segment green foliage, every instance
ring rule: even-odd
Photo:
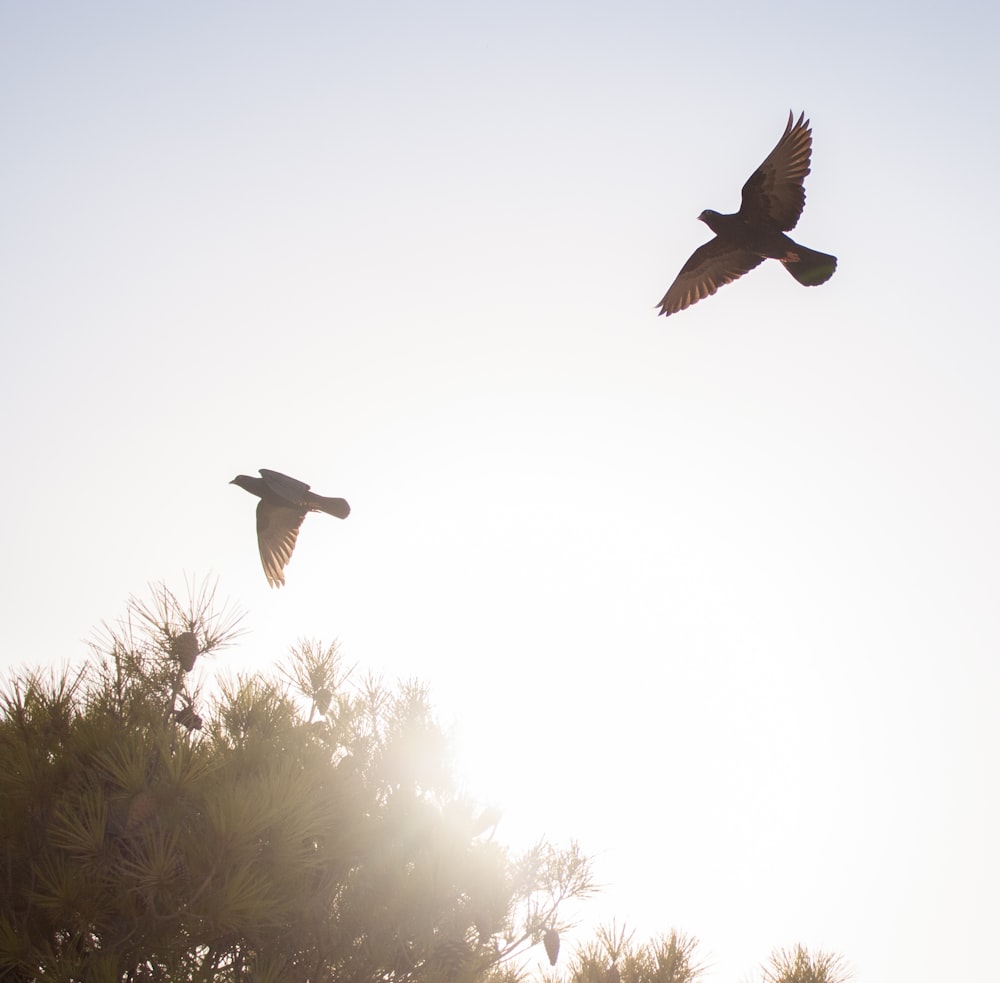
[[[640,944],[634,943],[634,934],[613,926],[598,929],[593,939],[578,947],[563,976],[557,972],[543,975],[543,983],[558,983],[565,978],[571,983],[700,983],[708,966],[697,952],[700,944],[696,938],[675,930]],[[801,945],[791,950],[775,949],[768,965],[763,967],[761,983],[846,983],[850,976],[841,957],[820,951],[813,956]],[[498,979],[495,983],[516,983],[511,979]]]
[[[777,949],[772,952],[769,964],[762,967],[762,983],[845,983],[851,977],[841,957],[837,955],[820,951],[812,956],[804,946],[799,945],[790,950]]]
[[[589,863],[575,845],[560,851],[544,843],[514,857],[491,837],[497,820],[453,792],[445,744],[422,687],[412,682],[390,690],[371,678],[352,686],[335,646],[299,645],[278,680],[247,676],[221,685],[210,702],[189,682],[195,659],[235,641],[238,617],[213,614],[212,593],[204,590],[184,603],[164,588],[154,588],[152,602],[129,601],[127,617],[96,641],[86,670],[51,677],[29,671],[8,680],[0,700],[0,980],[118,981],[363,981],[464,983],[490,974],[499,981],[512,961],[559,923],[559,905],[592,892]]]
[[[697,957],[698,940],[672,929],[667,936],[659,936],[640,946],[633,942],[633,935],[613,925],[598,930],[594,940],[579,948],[568,969],[569,976],[573,983],[695,983],[702,978],[705,966]]]

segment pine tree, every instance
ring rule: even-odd
[[[0,979],[15,981],[321,981],[470,982],[521,954],[558,920],[559,904],[591,893],[590,864],[575,845],[560,851],[544,842],[516,857],[493,839],[494,818],[455,793],[447,765],[447,743],[432,714],[425,688],[413,682],[390,689],[370,678],[353,684],[335,645],[303,644],[294,650],[279,679],[248,675],[220,685],[211,700],[192,682],[194,665],[238,637],[239,617],[215,612],[213,592],[204,590],[184,602],[160,586],[149,601],[131,600],[120,624],[105,629],[86,668],[47,677],[38,671],[18,674],[4,687],[0,716]]]
[[[594,939],[579,948],[570,964],[569,972],[572,983],[697,983],[702,977],[705,966],[697,956],[698,940],[674,929],[643,944],[634,944],[633,933],[613,926],[598,928]]]
[[[768,965],[762,966],[762,983],[845,983],[851,977],[841,956],[820,951],[813,955],[802,945],[797,945],[793,950],[775,949],[772,953]]]

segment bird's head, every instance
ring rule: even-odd
[[[710,209],[705,209],[699,216],[699,220],[703,222],[716,234],[721,234],[722,231],[735,216],[726,216]]]
[[[254,492],[256,485],[260,483],[261,479],[241,474],[232,479],[230,483],[241,487],[248,491]]]

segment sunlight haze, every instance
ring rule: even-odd
[[[200,671],[265,670],[301,637],[336,640],[356,672],[422,680],[454,741],[465,787],[505,811],[497,835],[512,842],[579,840],[605,890],[582,908],[578,938],[615,917],[643,938],[678,926],[702,939],[712,982],[747,980],[774,947],[801,944],[842,953],[860,983],[993,980],[1000,866],[997,764],[1000,348],[992,268],[1000,219],[997,10],[846,3],[838,7],[624,3],[98,3],[0,3],[0,173],[3,183],[0,397],[5,425],[5,671],[81,660],[93,631],[150,582],[218,578],[218,594],[246,611],[247,636]],[[735,212],[743,183],[775,144],[791,109],[813,121],[813,159],[796,240],[840,258],[828,284],[803,289],[774,260],[667,320],[653,307],[690,254],[712,234],[695,217],[705,208]],[[263,467],[281,471],[352,504],[348,520],[308,515],[280,591],[268,588],[256,549],[253,498],[228,481]]]

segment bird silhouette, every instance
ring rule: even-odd
[[[260,469],[260,478],[240,474],[230,482],[261,498],[256,513],[258,543],[261,560],[267,580],[272,587],[281,587],[285,582],[283,571],[290,559],[295,546],[300,526],[307,513],[320,510],[343,520],[350,514],[350,506],[345,499],[320,496],[310,491],[310,486],[298,480],[272,470]]]
[[[683,310],[758,266],[767,258],[778,259],[799,283],[808,286],[826,283],[837,267],[836,257],[801,246],[784,234],[795,227],[803,210],[805,199],[803,183],[810,170],[812,136],[809,122],[802,113],[794,125],[791,111],[785,130],[776,146],[743,186],[741,207],[736,214],[721,214],[713,210],[704,210],[699,217],[715,234],[714,238],[697,249],[688,260],[660,302],[660,314],[668,316]]]

